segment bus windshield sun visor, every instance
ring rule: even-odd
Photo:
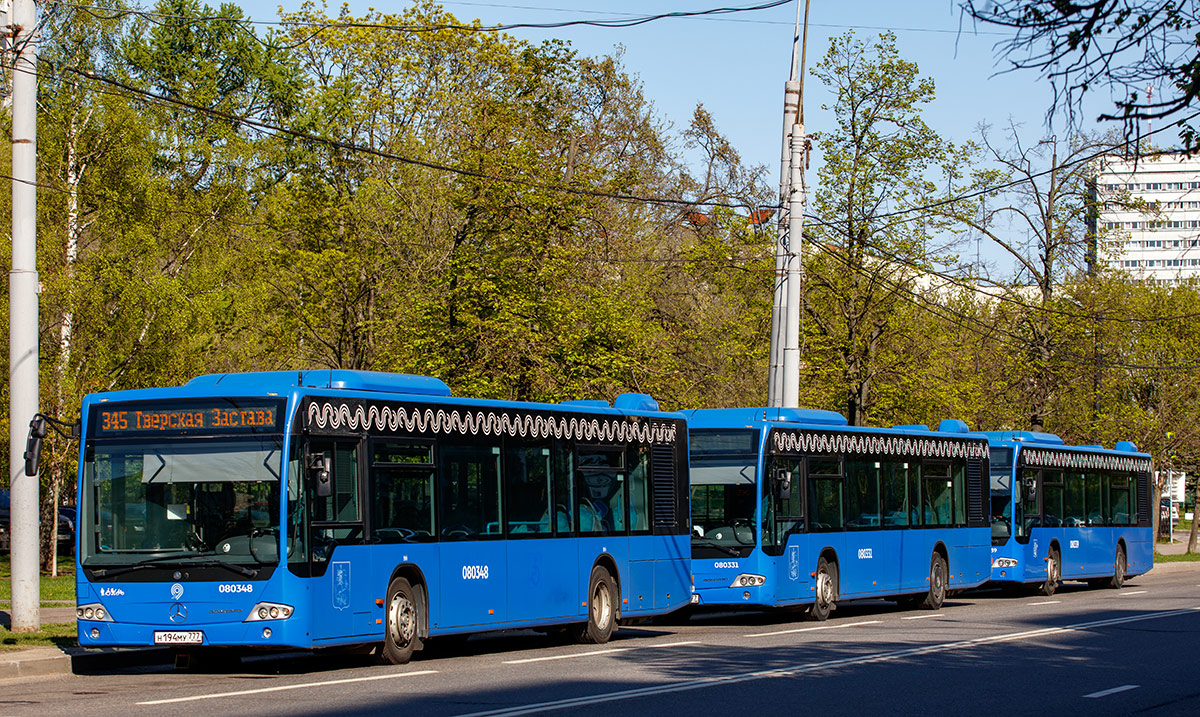
[[[175,453],[163,452],[148,453],[143,457],[142,482],[147,484],[192,483],[280,480],[278,469],[278,450],[274,448],[240,448],[231,451],[227,445],[210,451],[187,450]]]

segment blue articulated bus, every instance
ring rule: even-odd
[[[889,597],[904,605],[940,608],[948,592],[976,586],[989,579],[987,501],[988,443],[960,421],[943,421],[936,432],[921,426],[882,428],[847,427],[845,417],[830,411],[777,408],[687,410],[691,460],[692,559],[697,605],[805,606],[813,619],[825,620],[839,599]]]
[[[326,369],[322,371],[202,375],[183,386],[88,395],[82,404],[77,581],[79,642],[83,646],[170,645],[187,655],[210,647],[301,648],[376,644],[387,661],[403,664],[429,637],[511,628],[566,626],[583,642],[606,642],[621,619],[659,615],[688,604],[692,587],[689,567],[686,425],[681,415],[661,411],[645,394],[622,394],[611,406],[602,401],[539,404],[458,398],[437,378]]]
[[[1096,446],[1069,446],[1053,433],[1011,432],[985,432],[990,444],[992,523],[992,580],[1001,585],[1035,585],[1043,594],[1052,595],[1062,580],[1085,580],[1093,586],[1122,587],[1126,578],[1147,572],[1153,566],[1153,539],[1150,518],[1150,480],[1153,459],[1147,454],[1138,452],[1134,444],[1122,440],[1112,450]]]

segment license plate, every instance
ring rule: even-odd
[[[203,631],[155,631],[154,636],[154,643],[171,645],[176,644],[203,644]]]

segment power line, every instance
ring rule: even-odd
[[[247,19],[236,19],[225,16],[185,16],[154,12],[141,9],[118,9],[73,3],[61,3],[66,6],[91,13],[102,12],[113,13],[103,18],[111,20],[129,16],[135,16],[147,19],[175,19],[195,22],[210,21],[225,21],[249,25],[295,27],[308,27],[320,29],[374,29],[404,32],[435,32],[447,30],[494,33],[518,29],[558,29],[577,26],[588,26],[602,28],[628,28],[663,20],[711,17],[766,10],[792,2],[792,0],[772,0],[751,6],[720,7],[693,11],[677,11],[604,20],[588,20],[584,19],[539,23],[511,23],[462,25],[453,23],[410,25],[331,20],[327,22],[315,22],[296,20],[263,21]]]

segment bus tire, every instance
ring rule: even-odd
[[[837,565],[829,562],[822,556],[818,561],[814,584],[815,592],[814,601],[808,609],[808,617],[815,621],[823,621],[827,620],[835,606],[837,581]]]
[[[386,662],[398,665],[408,663],[412,656],[418,639],[418,630],[420,623],[420,608],[411,584],[405,578],[394,578],[388,587],[385,635],[382,651],[382,657]]]
[[[1052,549],[1046,559],[1046,579],[1040,584],[1038,589],[1041,595],[1050,596],[1054,594],[1061,579],[1061,559],[1060,554],[1057,549]]]
[[[616,625],[616,593],[615,584],[610,573],[605,567],[598,565],[592,569],[589,581],[588,596],[588,621],[576,629],[576,637],[579,642],[587,644],[604,644],[610,639]]]
[[[1127,560],[1124,548],[1118,545],[1114,563],[1114,573],[1112,577],[1108,582],[1108,586],[1115,589],[1119,589],[1123,587],[1126,578]]]
[[[923,609],[937,610],[941,608],[947,595],[948,577],[948,567],[944,557],[938,552],[933,552],[931,562],[928,590],[921,604]]]

